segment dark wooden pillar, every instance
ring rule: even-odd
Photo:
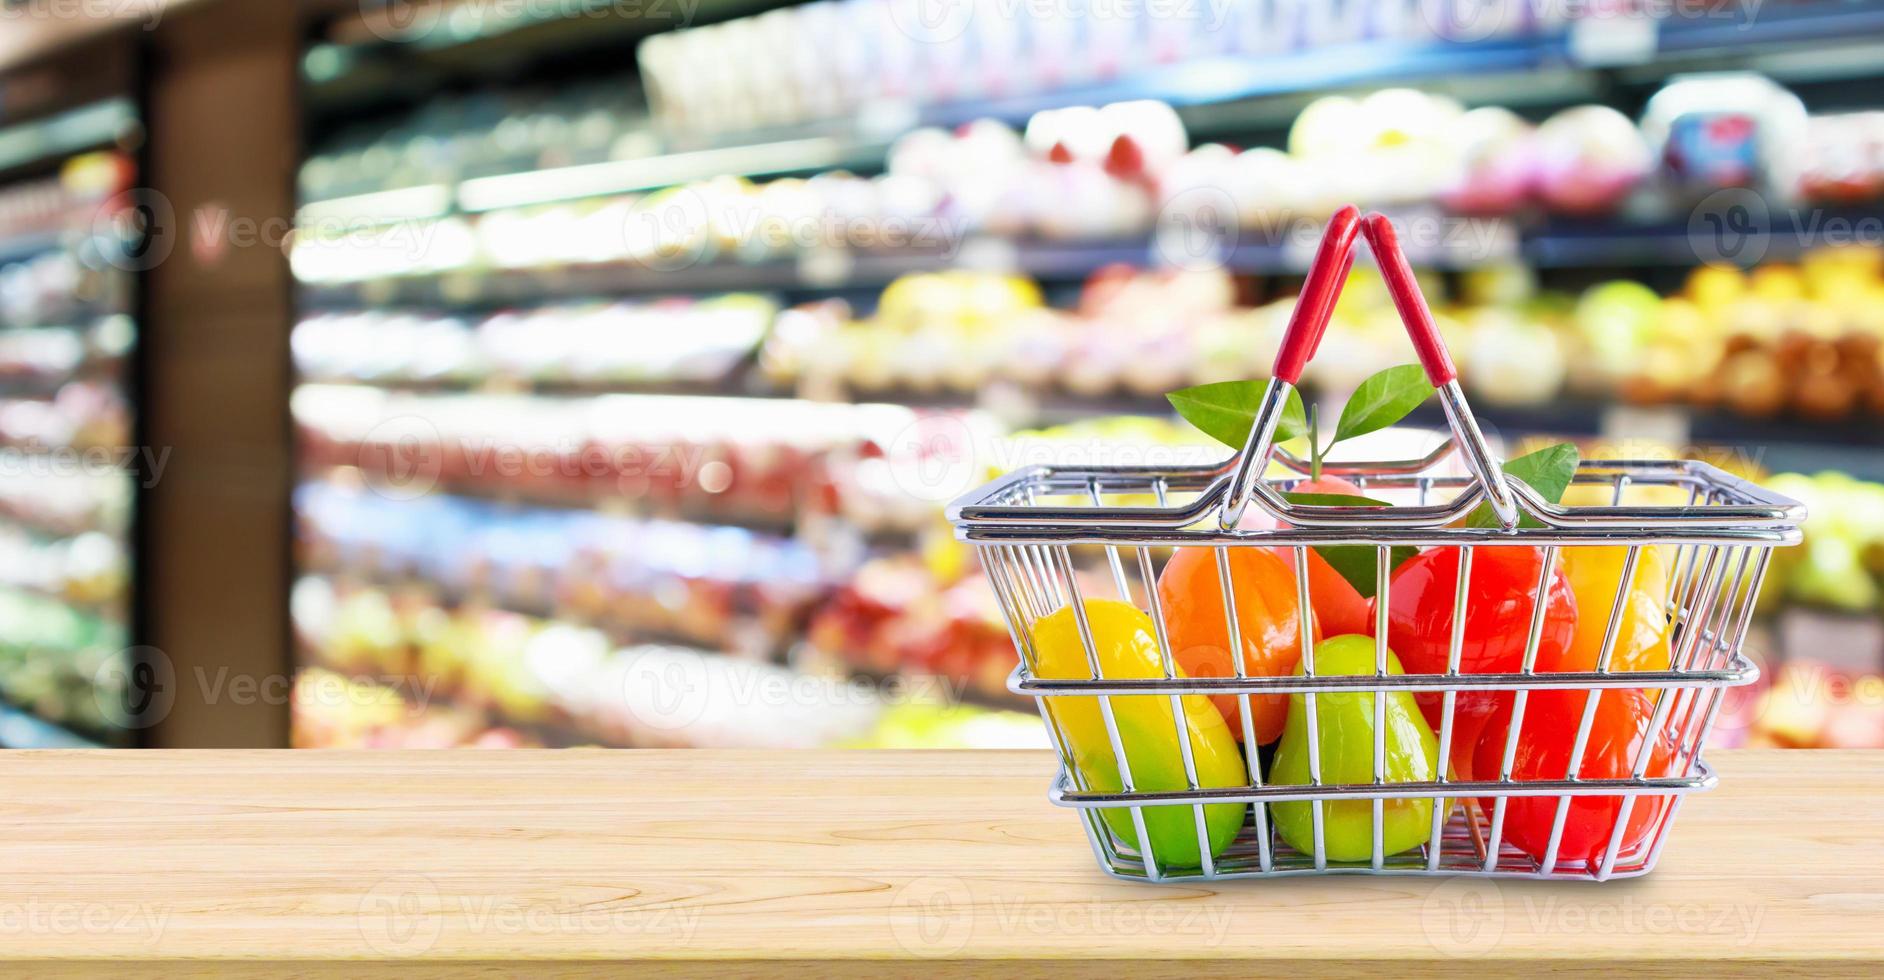
[[[140,581],[147,642],[161,651],[174,670],[175,700],[148,738],[160,747],[286,746],[289,726],[283,679],[290,670],[288,643],[290,428],[287,412],[291,281],[280,238],[293,211],[294,174],[299,155],[297,4],[280,0],[207,0],[171,11],[150,37],[146,111],[150,140],[144,184],[169,206],[168,254],[147,272],[143,339],[146,442],[171,455],[144,503]]]

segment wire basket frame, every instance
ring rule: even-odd
[[[1020,656],[1009,689],[1034,698],[1062,764],[1049,798],[1080,813],[1100,867],[1124,879],[1162,881],[1322,873],[1467,874],[1600,880],[1643,874],[1654,866],[1682,798],[1716,783],[1701,753],[1728,690],[1759,676],[1742,648],[1772,548],[1798,542],[1802,506],[1701,462],[1584,461],[1571,484],[1608,490],[1606,506],[1559,506],[1503,476],[1475,423],[1385,218],[1370,215],[1364,227],[1453,426],[1453,441],[1420,459],[1324,465],[1371,496],[1395,498],[1391,509],[1304,505],[1283,498],[1309,467],[1271,442],[1282,405],[1317,341],[1351,258],[1359,213],[1344,208],[1323,240],[1247,445],[1218,467],[1028,467],[957,499],[948,512],[960,538],[975,545]],[[1310,615],[1309,549],[1327,544],[1372,547],[1378,591],[1373,607],[1373,673],[1317,673]],[[1447,666],[1444,673],[1389,673],[1388,631],[1394,547],[1458,549]],[[1474,557],[1499,548],[1531,548],[1541,557],[1518,673],[1461,672]],[[1561,673],[1537,669],[1549,591],[1566,548],[1625,547],[1594,670]],[[1302,661],[1299,675],[1251,676],[1245,666],[1231,559],[1236,548],[1279,548],[1292,565]],[[1179,550],[1203,549],[1214,559],[1233,677],[1180,676],[1157,573]],[[1664,557],[1669,664],[1657,670],[1612,670],[1625,610],[1647,550]],[[1582,692],[1578,724],[1561,779],[1513,778],[1526,707],[1540,691]],[[1092,599],[1117,599],[1150,616],[1162,676],[1107,677],[1088,609]],[[1625,774],[1606,779],[1581,776],[1599,706],[1617,688],[1653,695],[1653,711]],[[1252,723],[1252,697],[1300,694],[1309,779],[1288,784],[1265,780]],[[1386,713],[1393,694],[1438,696],[1437,755],[1427,780],[1388,778]],[[1461,695],[1498,691],[1510,711],[1498,771],[1457,780],[1449,768]],[[1232,696],[1240,709],[1243,766],[1236,779],[1203,784],[1185,699]],[[1320,697],[1366,706],[1372,719],[1372,780],[1343,783],[1324,778]],[[1121,714],[1142,742],[1145,719],[1168,716],[1183,785],[1152,790],[1135,779]],[[1042,620],[1069,609],[1076,625],[1087,677],[1048,676],[1036,635]],[[1351,821],[1356,803],[1369,813],[1371,853],[1361,860],[1332,859],[1328,843],[1335,806]],[[1103,729],[1106,779],[1095,779],[1069,732],[1069,718],[1094,706]],[[1547,844],[1520,849],[1506,832],[1514,807],[1536,818],[1540,798],[1551,818]],[[1291,847],[1277,830],[1277,804],[1309,804],[1313,846]],[[1579,817],[1608,820],[1606,840],[1571,855],[1563,848],[1573,803]],[[1389,810],[1429,821],[1422,843],[1392,850],[1385,841]],[[1232,841],[1213,847],[1213,824],[1230,806],[1245,809]],[[1244,509],[1252,503],[1282,523],[1275,530],[1242,528]],[[1197,838],[1173,849],[1170,829],[1187,809]],[[1686,500],[1678,505],[1630,503],[1643,487]],[[1482,502],[1497,516],[1498,527],[1462,526]],[[1279,462],[1286,475],[1264,477]]]

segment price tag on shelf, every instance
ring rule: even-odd
[[[1608,407],[1603,411],[1600,428],[1601,435],[1606,441],[1626,443],[1633,441],[1644,441],[1663,446],[1686,447],[1691,439],[1691,421],[1689,413],[1684,409],[1676,407],[1654,407],[1615,405]],[[1655,455],[1648,451],[1634,452],[1611,452],[1610,455],[1632,458]]]
[[[1572,22],[1567,38],[1568,53],[1575,63],[1594,67],[1630,65],[1647,63],[1655,57],[1658,48],[1659,24],[1656,18],[1647,14],[1615,12],[1601,15],[1588,15]]]
[[[825,288],[841,286],[849,281],[855,269],[856,259],[848,248],[819,247],[800,251],[797,260],[797,276],[807,286]]]
[[[1018,249],[1014,242],[1008,239],[994,236],[973,236],[963,242],[958,252],[956,264],[959,268],[998,273],[1009,273],[1018,271],[1020,262]]]

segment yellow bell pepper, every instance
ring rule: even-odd
[[[1565,547],[1561,552],[1562,567],[1575,598],[1578,613],[1574,637],[1561,662],[1554,665],[1540,665],[1540,669],[1560,671],[1595,671],[1628,550],[1625,546],[1594,546],[1590,547]],[[1643,546],[1640,551],[1633,583],[1623,601],[1617,635],[1609,666],[1613,671],[1665,671],[1671,668],[1666,562],[1659,547]]]
[[[1189,789],[1169,695],[1112,696],[1114,718],[1136,791],[1181,791]],[[1096,599],[1083,604],[1105,680],[1163,678],[1163,662],[1150,616],[1130,604]],[[1085,785],[1094,791],[1115,792],[1124,789],[1097,697],[1065,696],[1048,698],[1047,708]],[[1179,698],[1200,788],[1240,787],[1250,782],[1236,743],[1219,710],[1203,695],[1186,695]],[[1039,620],[1032,628],[1036,675],[1043,679],[1094,679],[1073,608],[1068,605]],[[1143,816],[1153,855],[1161,869],[1202,865],[1192,806],[1143,807]],[[1248,809],[1244,804],[1214,804],[1204,807],[1209,853],[1215,858],[1233,841]],[[1101,808],[1101,815],[1116,836],[1132,847],[1139,847],[1130,808]]]

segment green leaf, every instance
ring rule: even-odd
[[[1363,598],[1373,598],[1378,591],[1377,576],[1377,548],[1370,545],[1321,545],[1314,549],[1332,568],[1352,585]],[[1417,554],[1417,547],[1393,546],[1390,551],[1390,572]]]
[[[1337,442],[1385,428],[1399,422],[1435,392],[1422,367],[1415,363],[1388,368],[1369,377],[1357,388],[1344,407],[1333,440]]]
[[[1577,470],[1580,454],[1574,445],[1568,442],[1555,444],[1506,462],[1502,467],[1506,475],[1521,480],[1546,501],[1554,504],[1559,502]],[[1486,501],[1480,504],[1467,519],[1467,526],[1477,528],[1496,528],[1502,526]],[[1520,518],[1520,527],[1542,527],[1542,523],[1527,515]]]
[[[1330,493],[1285,492],[1281,495],[1290,502],[1310,506],[1350,506],[1381,507],[1392,506],[1388,502],[1357,495]]]
[[[1179,415],[1207,435],[1239,451],[1246,443],[1268,382],[1254,381],[1229,381],[1195,386],[1168,393],[1167,399]],[[1306,415],[1299,391],[1292,389],[1274,433],[1274,442],[1282,442],[1298,438],[1306,433]]]
[[[1377,593],[1376,547],[1367,545],[1324,545],[1312,549],[1365,598],[1370,598]],[[1392,506],[1388,502],[1358,495],[1296,492],[1286,492],[1282,495],[1291,503],[1313,506],[1348,506],[1377,507]],[[1390,568],[1395,568],[1418,552],[1410,546],[1396,546],[1390,550]]]

